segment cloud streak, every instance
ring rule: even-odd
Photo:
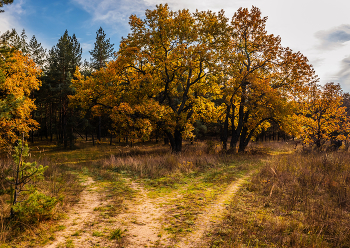
[[[321,43],[320,44],[318,48],[322,50],[330,50],[338,48],[344,46],[346,42],[350,41],[350,25],[346,24],[344,24],[339,26],[328,30],[322,30],[315,33],[315,37],[318,38]]]
[[[338,81],[343,84],[347,84],[347,85],[349,89],[350,77],[350,57],[345,57],[341,62],[341,70],[337,73]]]

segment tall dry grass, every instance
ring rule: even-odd
[[[102,160],[101,166],[102,168],[120,172],[126,171],[139,177],[153,178],[157,178],[169,175],[176,172],[183,173],[187,173],[195,171],[199,171],[209,167],[214,167],[221,163],[226,163],[231,160],[234,155],[221,153],[219,151],[218,145],[213,142],[208,142],[206,143],[198,143],[194,145],[187,145],[184,147],[184,151],[178,154],[172,153],[168,150],[161,149],[150,152],[144,152],[137,147],[129,150],[128,152],[113,154],[109,157]]]
[[[316,153],[306,154],[295,154],[280,156],[268,162],[246,187],[238,195],[230,206],[230,212],[223,224],[217,228],[212,241],[213,247],[238,247],[242,246],[257,247],[350,247],[350,153],[336,152],[327,154]]]

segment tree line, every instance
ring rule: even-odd
[[[129,142],[165,137],[169,140],[173,152],[181,152],[183,139],[192,139],[208,131],[220,137],[224,149],[244,151],[249,143],[272,126],[276,126],[288,135],[301,138],[306,143],[320,147],[328,141],[337,142],[349,139],[349,125],[348,118],[349,94],[344,94],[339,85],[331,83],[321,86],[312,66],[304,55],[281,45],[281,37],[266,32],[267,17],[262,17],[258,7],[238,9],[231,19],[227,18],[224,12],[198,11],[192,13],[188,10],[171,11],[168,6],[160,4],[153,10],[146,10],[144,20],[132,14],[129,21],[131,32],[121,40],[119,50],[115,52],[113,46],[101,27],[97,32],[94,48],[91,52],[91,62],[82,61],[82,50],[75,35],[70,36],[67,30],[55,46],[47,52],[34,37],[28,42],[24,32],[9,31],[1,36],[0,93],[0,120],[1,130],[1,142],[10,144],[21,131],[34,136],[34,131],[49,140],[56,141],[66,147],[72,147],[77,136],[92,135],[93,142],[104,134],[125,139]],[[10,70],[20,63],[25,64],[22,82],[24,93],[19,97],[15,96]],[[23,121],[21,125],[9,125],[10,121]],[[24,116],[15,116],[20,111],[16,107],[21,106]],[[20,56],[24,61],[20,62],[15,56]]]

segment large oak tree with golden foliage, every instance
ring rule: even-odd
[[[250,140],[273,122],[278,123],[281,128],[288,132],[292,132],[296,127],[291,123],[295,106],[295,100],[300,98],[308,92],[309,85],[313,85],[317,80],[312,67],[308,62],[307,58],[299,52],[295,53],[289,48],[282,47],[280,37],[267,33],[266,28],[267,17],[262,17],[259,9],[253,6],[251,10],[242,7],[234,14],[229,29],[230,41],[222,57],[222,73],[219,77],[221,81],[223,103],[222,108],[221,121],[223,125],[221,138],[225,150],[231,128],[231,149],[235,150],[238,143],[238,151],[244,151]]]
[[[222,11],[217,14],[210,11],[190,13],[188,10],[170,11],[168,5],[158,5],[155,10],[147,10],[145,19],[143,20],[133,15],[130,19],[131,32],[126,38],[122,39],[116,60],[109,63],[108,67],[97,73],[84,81],[79,74],[73,84],[77,91],[77,95],[71,98],[73,101],[88,102],[93,103],[94,108],[107,107],[118,128],[122,128],[125,132],[134,137],[138,135],[147,136],[157,125],[169,138],[173,152],[181,152],[183,136],[191,136],[193,122],[201,116],[208,118],[215,112],[212,100],[219,92],[219,87],[215,80],[211,80],[211,68],[217,64],[219,57],[218,50],[226,33],[226,26],[227,20]]]
[[[141,138],[146,140],[154,129],[162,130],[169,139],[174,152],[181,151],[183,137],[193,137],[193,123],[200,119],[210,122],[219,122],[222,130],[221,137],[225,151],[231,133],[230,149],[244,151],[250,140],[273,122],[278,124],[287,133],[296,135],[301,133],[302,118],[298,114],[300,105],[307,97],[309,89],[315,86],[318,80],[312,67],[305,56],[281,45],[281,38],[267,33],[266,28],[267,17],[262,17],[259,9],[253,6],[251,10],[240,7],[229,22],[223,11],[216,13],[209,11],[191,13],[187,10],[170,11],[167,5],[158,5],[156,9],[146,11],[146,18],[143,20],[133,15],[130,19],[131,33],[122,40],[115,60],[110,62],[107,67],[93,73],[92,77],[84,77],[77,70],[73,85],[77,94],[70,97],[72,104],[80,105],[98,115],[105,110],[113,120],[115,129],[132,139]]]

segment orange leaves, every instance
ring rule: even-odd
[[[4,67],[6,68],[5,73],[6,80],[3,82],[2,87],[10,94],[17,98],[21,98],[30,94],[34,89],[38,89],[40,83],[37,79],[41,72],[37,67],[33,60],[32,60],[27,56],[22,55],[21,51],[16,51],[12,54],[12,58],[6,62]]]
[[[7,145],[17,139],[17,134],[23,132],[27,133],[32,128],[37,126],[37,123],[31,117],[31,113],[35,108],[34,99],[30,99],[30,96],[33,90],[37,90],[40,86],[40,82],[37,78],[41,72],[36,65],[28,56],[24,56],[20,51],[14,51],[9,58],[6,58],[3,64],[0,64],[0,69],[4,77],[0,77],[0,146]]]
[[[303,114],[301,117],[303,125],[303,130],[302,137],[305,143],[314,143],[319,147],[327,141],[332,139],[337,140],[344,140],[348,130],[346,130],[348,121],[346,114],[345,107],[342,107],[343,94],[339,84],[329,83],[323,86],[316,85],[312,87],[306,100],[302,105],[302,110]]]

